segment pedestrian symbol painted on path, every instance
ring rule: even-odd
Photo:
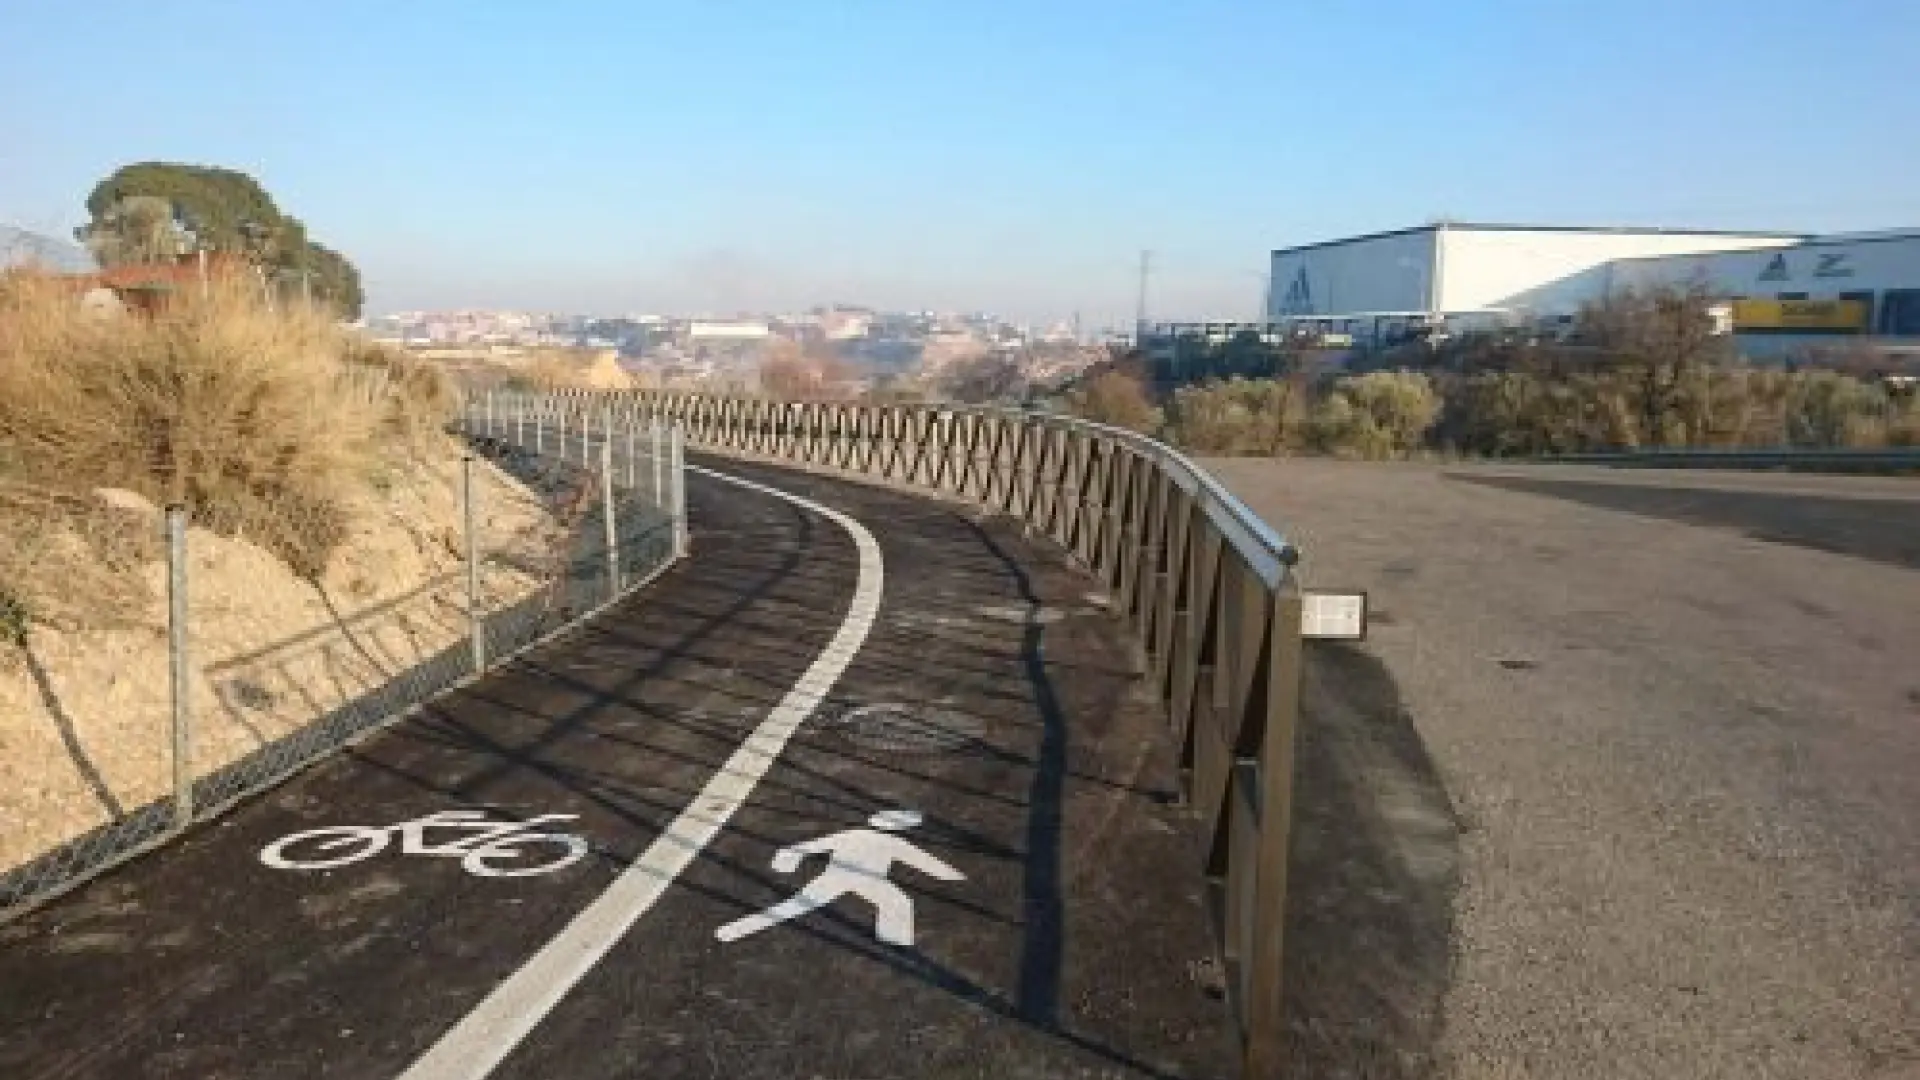
[[[828,854],[827,868],[796,895],[762,912],[747,916],[719,928],[715,935],[722,942],[732,942],[825,906],[844,895],[857,895],[875,908],[875,938],[884,943],[911,947],[914,940],[913,901],[889,876],[893,864],[899,863],[946,882],[964,880],[964,874],[893,833],[921,824],[921,813],[911,810],[891,810],[874,814],[868,821],[869,828],[852,829],[784,848],[775,854],[771,864],[776,873],[793,873],[807,855]]]

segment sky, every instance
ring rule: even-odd
[[[0,0],[0,222],[68,236],[94,183],[125,162],[168,159],[242,169],[363,271],[371,310],[482,307],[601,313],[718,313],[848,302],[897,309],[982,310],[1036,322],[1081,315],[1088,327],[1132,325],[1141,249],[1153,251],[1147,298],[1151,318],[1255,318],[1271,248],[1436,220],[1833,231],[1920,225],[1920,140],[1912,127],[1920,5],[1907,0],[1586,0],[1487,2],[920,0],[646,3],[639,0],[332,0],[318,5],[232,0]]]

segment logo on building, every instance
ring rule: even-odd
[[[1762,282],[1785,282],[1791,280],[1790,270],[1784,253],[1777,253],[1771,259],[1757,278]]]
[[[1813,275],[1816,278],[1839,278],[1852,277],[1855,271],[1847,262],[1848,256],[1844,254],[1819,255],[1819,261]]]
[[[1312,291],[1306,267],[1301,266],[1288,286],[1281,303],[1279,313],[1285,315],[1297,315],[1312,314],[1314,310]]]

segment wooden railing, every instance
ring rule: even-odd
[[[1242,1040],[1245,1077],[1277,1076],[1281,1059],[1282,954],[1295,741],[1302,664],[1301,607],[1293,548],[1200,468],[1166,445],[1129,431],[1065,418],[1001,410],[786,402],[658,392],[578,393],[580,409],[632,409],[680,423],[693,448],[884,483],[981,504],[1050,538],[1108,587],[1115,610],[1139,642],[1179,752],[1182,787],[1201,823],[1200,870],[1207,880],[1232,1009]]]

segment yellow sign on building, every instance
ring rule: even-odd
[[[1867,314],[1866,305],[1856,300],[1792,300],[1744,299],[1732,303],[1734,330],[1803,330],[1860,331],[1866,328]]]

